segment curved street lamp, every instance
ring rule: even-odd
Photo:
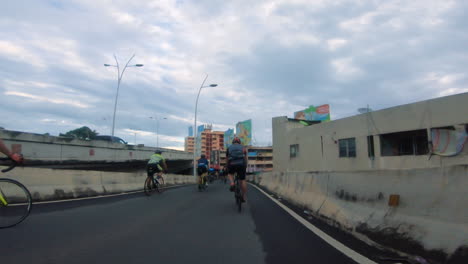
[[[206,86],[204,86],[204,84],[208,76],[208,74],[207,74],[200,87],[199,90],[196,100],[195,108],[194,125],[194,144],[193,163],[193,176],[196,177],[196,162],[197,144],[197,140],[196,142],[197,136],[197,109],[199,96],[201,92],[202,88],[209,87],[215,87],[219,85],[215,84],[211,84]]]
[[[127,67],[142,67],[145,65],[141,64],[128,65],[133,58],[134,58],[135,54],[128,60],[125,66],[122,71],[121,73],[118,61],[115,54],[114,53],[115,62],[116,60],[116,65],[106,64],[103,65],[106,67],[116,67],[117,69],[118,78],[117,89],[115,100],[113,116],[112,129],[111,135],[114,136],[115,122],[116,110],[118,97],[121,80],[125,71]]]

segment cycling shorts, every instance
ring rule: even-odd
[[[234,175],[236,172],[238,177],[241,180],[245,180],[246,178],[246,166],[242,164],[240,165],[229,165],[228,169],[228,173]]]
[[[148,176],[152,176],[156,173],[162,172],[162,169],[160,165],[156,163],[157,164],[148,164],[147,167],[147,174]]]

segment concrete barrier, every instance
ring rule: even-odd
[[[250,180],[297,205],[309,210],[317,217],[326,221],[361,238],[368,239],[383,246],[412,254],[416,254],[440,261],[446,261],[449,257],[455,258],[468,252],[468,165],[463,165],[434,169],[425,169],[348,172],[290,172],[278,173],[274,172],[251,176]],[[397,195],[399,199],[397,206],[389,206],[390,195]]]
[[[43,168],[38,168],[18,167],[13,170],[0,176],[13,179],[20,181],[27,187],[31,193],[35,202],[41,201],[67,199],[119,193],[143,190],[144,182],[146,178],[146,172],[142,170],[134,172],[112,172],[81,170],[59,170]],[[165,175],[165,183],[169,186],[183,184],[192,184],[196,182],[193,176],[169,174]],[[1,169],[7,168],[0,166]]]

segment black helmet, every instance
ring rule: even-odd
[[[153,153],[158,154],[162,154],[162,151],[161,150],[157,150]]]
[[[202,153],[201,158],[206,158],[206,156],[207,155],[203,154]]]

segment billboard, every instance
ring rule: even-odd
[[[252,133],[252,124],[251,119],[243,121],[237,123],[236,128],[236,136],[240,138],[242,145],[247,146],[251,145]]]
[[[330,121],[330,108],[328,104],[327,104],[316,107],[312,106],[308,108],[294,113],[294,119],[312,121]]]
[[[234,129],[228,129],[228,130],[224,132],[224,149],[226,149],[231,145],[232,141],[234,138]]]

